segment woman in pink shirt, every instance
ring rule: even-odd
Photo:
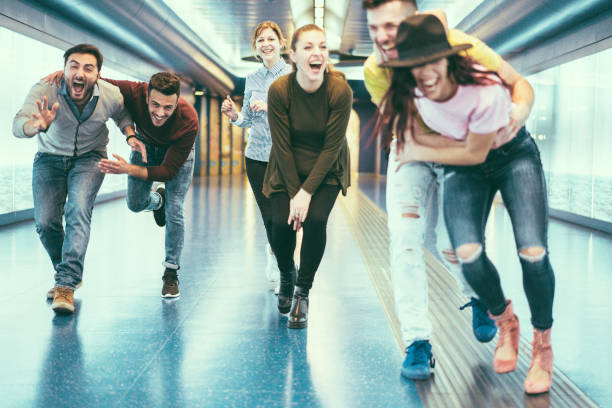
[[[395,131],[401,152],[399,166],[410,161],[430,161],[445,164],[444,215],[451,242],[461,262],[465,278],[488,308],[499,329],[499,339],[494,358],[494,368],[499,374],[515,370],[518,355],[519,325],[511,301],[506,299],[501,287],[498,272],[486,254],[484,233],[487,219],[496,192],[500,191],[512,222],[534,329],[532,360],[524,385],[527,394],[547,392],[551,385],[553,356],[550,340],[555,279],[548,255],[547,241],[548,208],[544,175],[537,146],[524,127],[514,135],[510,130],[512,104],[509,93],[496,73],[486,71],[457,53],[468,48],[469,44],[449,46],[441,21],[430,15],[417,15],[406,20],[400,25],[397,38],[398,58],[381,65],[393,68],[392,84],[381,104],[381,111],[377,128],[389,136]],[[440,134],[423,136],[423,127],[417,119],[417,111],[426,126]]]

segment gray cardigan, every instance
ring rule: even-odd
[[[72,112],[69,105],[60,93],[60,87],[41,81],[34,85],[28,94],[23,106],[16,115],[13,122],[13,133],[15,137],[26,138],[23,129],[24,123],[34,118],[33,114],[38,112],[36,102],[46,96],[50,107],[58,101],[59,105],[55,119],[46,131],[38,133],[38,152],[67,156],[80,155],[94,151],[106,152],[109,131],[106,125],[107,119],[112,118],[122,131],[126,125],[133,125],[133,121],[125,108],[119,88],[104,81],[97,81],[100,95],[92,115],[80,124]]]

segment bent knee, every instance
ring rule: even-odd
[[[127,199],[127,206],[129,210],[136,213],[139,212],[143,211],[146,207],[146,202],[141,200],[133,200]]]
[[[483,249],[481,243],[469,243],[461,245],[457,248],[456,253],[462,263],[471,263],[475,261],[481,254]]]
[[[537,262],[542,260],[546,255],[546,251],[544,247],[534,246],[536,247],[528,247],[524,248],[519,251],[519,257],[524,260],[530,262]]]

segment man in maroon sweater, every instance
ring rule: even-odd
[[[183,203],[192,180],[194,161],[194,144],[199,128],[198,116],[194,108],[186,101],[180,97],[180,82],[178,77],[168,72],[154,74],[148,83],[103,79],[108,82],[119,87],[126,107],[136,124],[136,135],[128,136],[127,141],[132,149],[129,163],[114,153],[115,160],[103,159],[99,165],[101,172],[115,174],[128,174],[127,206],[131,211],[138,212],[152,209],[156,223],[160,226],[166,225],[165,240],[166,257],[163,263],[165,270],[163,277],[162,297],[173,298],[180,296],[177,272],[180,267],[180,258],[184,242],[184,228]],[[165,189],[161,187],[151,192],[153,181],[165,181]]]

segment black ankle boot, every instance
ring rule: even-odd
[[[289,274],[281,272],[280,281],[280,287],[278,295],[277,304],[278,309],[280,313],[284,314],[289,312],[291,307],[292,301],[292,296],[294,291],[294,287],[296,278],[296,271],[295,266]]]
[[[288,327],[294,329],[304,328],[307,327],[308,311],[308,298],[309,290],[296,286],[294,292],[292,304],[288,319]]]

